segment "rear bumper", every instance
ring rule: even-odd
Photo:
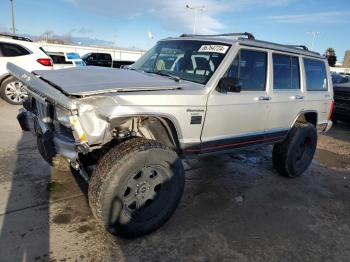
[[[327,122],[320,124],[318,124],[317,129],[318,132],[321,133],[325,133],[329,131],[333,125],[333,122],[329,120]]]
[[[71,163],[73,162],[76,163],[78,159],[78,154],[87,150],[86,146],[81,144],[77,144],[73,141],[63,136],[52,131],[48,125],[40,120],[33,114],[26,110],[21,110],[17,117],[19,123],[23,131],[31,131],[36,137],[37,135],[40,145],[39,150],[43,158],[52,165],[52,158],[58,155],[66,159]]]

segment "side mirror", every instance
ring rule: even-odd
[[[242,85],[241,81],[237,78],[228,77],[225,77],[221,78],[218,84],[218,90],[223,93],[232,92],[241,92],[242,86]]]

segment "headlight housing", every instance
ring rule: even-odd
[[[70,118],[71,114],[70,111],[67,110],[56,106],[55,109],[55,120],[59,122],[62,125],[68,128],[71,128]]]

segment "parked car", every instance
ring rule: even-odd
[[[82,58],[86,65],[90,66],[90,65],[94,66],[111,67],[112,67],[112,58],[111,54],[107,53],[88,53],[84,55],[83,54]]]
[[[331,73],[332,77],[332,80],[333,84],[338,84],[350,82],[350,77],[347,75],[335,73]]]
[[[127,68],[135,62],[135,61],[119,60],[113,60],[113,68]]]
[[[53,62],[53,67],[54,69],[58,69],[74,67],[79,67],[84,66],[86,65],[84,61],[83,61],[78,53],[70,52],[46,52],[46,54],[50,56]]]
[[[332,119],[335,123],[339,120],[346,122],[350,122],[350,80],[349,80],[345,77],[344,76],[343,80],[338,83],[334,83],[334,110]]]
[[[38,147],[44,159],[59,169],[74,168],[89,182],[89,204],[96,219],[112,233],[126,237],[134,237],[153,232],[168,220],[178,205],[184,189],[184,170],[181,159],[228,152],[249,146],[265,146],[273,143],[272,161],[275,168],[280,174],[289,177],[299,177],[309,166],[316,150],[317,132],[326,132],[333,126],[330,117],[333,105],[333,87],[327,60],[318,53],[309,51],[306,47],[289,46],[255,40],[252,34],[246,33],[207,36],[185,35],[160,41],[127,70],[87,67],[79,70],[63,69],[59,71],[34,71],[39,78],[12,64],[7,66],[12,75],[25,82],[29,89],[29,95],[18,118],[23,131],[36,130]]]
[[[7,61],[13,63],[21,67],[30,72],[34,70],[47,69],[52,69],[52,61],[39,47],[28,38],[6,34],[0,34],[0,94],[3,99],[9,103],[17,105],[22,103],[23,100],[26,96],[26,90],[21,81],[19,81],[9,74],[6,68]]]
[[[134,61],[124,60],[113,60],[111,54],[107,53],[89,53],[82,56],[83,61],[88,65],[97,66],[107,67],[120,68],[125,68],[134,63]]]

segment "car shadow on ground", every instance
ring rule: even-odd
[[[48,205],[50,194],[47,189],[50,182],[50,167],[42,161],[37,153],[36,145],[33,140],[31,134],[24,133],[18,142],[16,149],[3,156],[2,163],[2,185],[6,185],[4,189],[9,193],[7,203],[4,198],[5,211],[0,217],[2,224],[0,235],[0,261],[19,261],[48,260],[49,256],[49,210]]]
[[[341,140],[345,141],[349,143],[350,143],[350,121],[348,122],[337,121],[337,123],[335,124],[333,124],[333,126],[330,131],[325,134],[326,136]]]

